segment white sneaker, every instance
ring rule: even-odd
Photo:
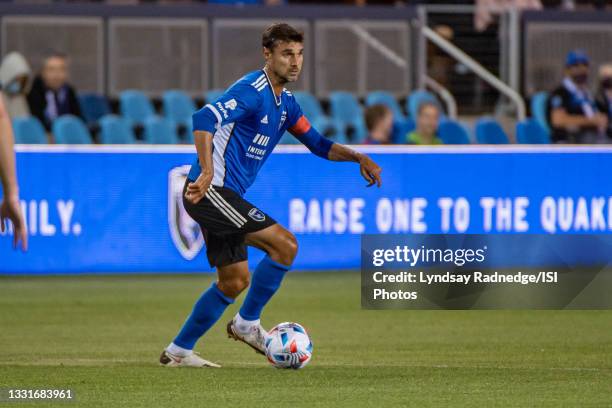
[[[180,357],[170,353],[168,351],[164,350],[161,355],[159,360],[161,365],[168,367],[204,367],[221,368],[221,366],[215,363],[206,360],[200,357],[199,353],[195,352],[189,355],[184,357]]]
[[[232,319],[227,325],[227,329],[228,337],[233,339],[237,341],[241,341],[248,345],[252,348],[258,353],[265,355],[265,343],[267,336],[267,331],[260,325],[256,325],[252,326],[249,332],[245,333],[240,332],[234,325],[234,320]]]

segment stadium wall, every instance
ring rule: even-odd
[[[294,269],[303,270],[334,269],[357,269],[360,261],[360,236],[364,233],[609,234],[612,230],[612,195],[609,178],[612,173],[612,148],[603,146],[533,147],[510,147],[502,149],[484,146],[452,147],[362,147],[384,168],[382,188],[366,188],[355,164],[328,162],[311,155],[302,146],[280,146],[272,155],[246,198],[295,233],[301,246]],[[11,250],[7,233],[0,237],[0,274],[84,273],[97,272],[185,272],[210,271],[198,229],[180,207],[180,194],[189,165],[195,156],[193,146],[95,146],[19,146],[17,159],[22,201],[30,236],[30,251],[25,254]],[[250,260],[255,263],[262,255],[254,249]]]

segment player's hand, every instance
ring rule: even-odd
[[[196,181],[188,184],[187,189],[185,193],[185,197],[190,203],[196,204],[205,196],[208,189],[211,183],[213,176],[212,172],[202,172],[198,177]]]
[[[379,187],[382,185],[382,180],[380,176],[382,169],[368,156],[364,154],[361,157],[359,161],[361,174],[368,183],[367,188],[375,184]]]
[[[8,227],[7,223],[10,219],[13,225],[13,248],[17,248],[19,241],[21,241],[21,247],[23,251],[26,251],[28,247],[26,226],[24,222],[18,197],[14,196],[15,197],[9,197],[0,204],[0,229],[3,233]]]

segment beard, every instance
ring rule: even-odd
[[[289,82],[290,82],[289,78],[287,76],[277,72],[275,72],[275,74],[278,80],[280,85],[284,85]]]

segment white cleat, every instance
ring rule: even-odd
[[[159,360],[161,365],[168,367],[195,367],[199,368],[206,367],[217,368],[221,368],[221,366],[217,364],[204,359],[200,357],[199,353],[195,352],[189,355],[184,357],[180,357],[172,354],[165,350],[164,350],[161,355]]]
[[[234,324],[233,318],[227,325],[227,331],[228,337],[232,338],[237,341],[241,341],[248,345],[252,348],[258,353],[265,355],[265,342],[267,337],[267,333],[265,329],[260,325],[253,326],[249,332],[243,333],[237,330]]]

